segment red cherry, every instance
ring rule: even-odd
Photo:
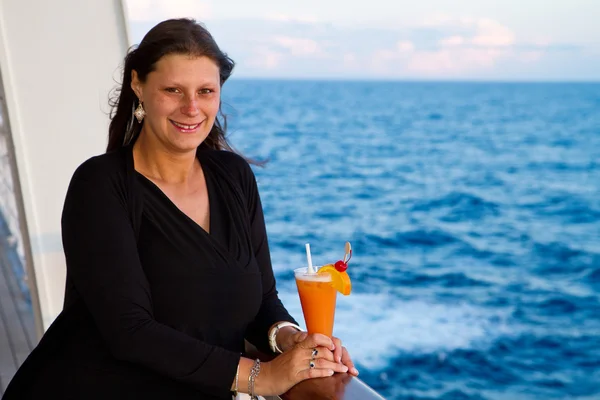
[[[334,266],[337,271],[342,272],[346,271],[348,267],[347,263],[346,263],[341,260],[340,260],[336,262]]]

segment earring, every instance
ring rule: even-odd
[[[134,112],[134,115],[138,121],[138,123],[141,123],[143,120],[146,114],[145,110],[144,110],[142,102],[140,101],[138,106]]]

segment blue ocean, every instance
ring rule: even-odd
[[[299,322],[303,320],[291,269],[306,265],[304,243],[311,243],[314,264],[331,263],[343,257],[345,241],[352,242],[354,253],[348,270],[354,286],[350,297],[339,296],[334,334],[343,340],[360,371],[360,378],[388,399],[600,399],[600,84],[375,82],[232,80],[223,86],[224,111],[229,117],[229,139],[245,156],[269,162],[255,169],[264,207],[274,267],[282,300]]]

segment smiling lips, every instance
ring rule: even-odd
[[[188,125],[179,123],[172,120],[169,121],[180,131],[185,133],[189,133],[193,132],[199,127],[201,123],[196,124],[192,125]]]

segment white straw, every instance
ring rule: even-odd
[[[308,271],[310,274],[314,274],[315,272],[314,267],[313,269],[311,254],[310,249],[310,245],[311,244],[307,243],[305,245],[307,257],[308,265]]]

